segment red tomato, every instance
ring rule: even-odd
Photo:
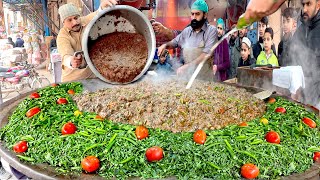
[[[67,92],[69,93],[67,94],[74,95],[75,93],[75,91],[73,89],[69,89]]]
[[[247,127],[249,125],[245,122],[243,122],[238,125],[241,127]]]
[[[141,125],[139,126],[137,126],[135,132],[137,139],[141,140],[142,139],[146,138],[148,135],[148,129],[145,127]]]
[[[40,97],[40,95],[36,92],[32,92],[34,93],[31,93],[29,97],[32,99],[35,99]]]
[[[313,160],[316,162],[316,161],[319,162],[320,162],[320,152],[314,152]]]
[[[50,86],[55,87],[59,86],[59,84],[54,83]]]
[[[103,119],[100,115],[96,115],[95,119],[99,120],[103,120]]]
[[[241,174],[244,178],[248,179],[252,179],[256,178],[259,174],[259,169],[256,165],[249,163],[245,164],[241,167]]]
[[[269,131],[265,136],[266,141],[271,143],[280,144],[280,136],[277,132],[273,131]]]
[[[98,158],[94,156],[89,156],[85,157],[83,160],[82,158],[81,165],[82,169],[84,169],[86,171],[90,173],[96,171],[100,166],[100,162]]]
[[[42,110],[38,107],[34,107],[30,109],[26,112],[26,116],[29,118],[35,115],[41,111]]]
[[[302,120],[303,122],[311,128],[315,128],[316,127],[316,123],[311,119],[307,117],[304,117]]]
[[[282,107],[279,107],[275,109],[275,112],[284,114],[285,112],[286,114],[286,109]]]
[[[28,146],[27,141],[20,141],[14,145],[13,148],[14,152],[18,153],[22,153],[27,151],[28,150]]]
[[[60,98],[57,100],[57,104],[67,104],[68,102],[66,98]]]
[[[74,134],[76,132],[77,128],[72,122],[67,122],[69,123],[64,124],[61,131],[62,135],[70,134]]]
[[[163,157],[163,149],[161,147],[155,146],[154,147],[148,148],[146,151],[146,157],[149,162],[152,162],[161,160]]]
[[[271,104],[272,104],[276,102],[276,99],[271,97],[268,99],[268,103]]]
[[[197,130],[194,134],[193,138],[194,142],[198,143],[199,144],[204,144],[206,140],[206,136],[207,137],[205,132],[202,130]]]

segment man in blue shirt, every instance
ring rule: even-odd
[[[184,65],[177,69],[177,74],[187,78],[191,76],[198,64],[203,61],[206,55],[210,53],[210,50],[214,44],[217,38],[217,29],[213,26],[209,25],[207,21],[208,11],[208,7],[207,3],[203,0],[196,0],[191,7],[191,16],[192,20],[190,26],[186,27],[178,36],[171,41],[165,44],[161,45],[158,49],[158,55],[160,56],[165,48],[175,48],[179,46],[182,48],[182,52],[184,60]],[[199,79],[213,81],[212,62],[208,60],[204,65],[198,76]]]

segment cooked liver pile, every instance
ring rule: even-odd
[[[266,108],[264,102],[252,96],[252,94],[243,89],[217,83],[196,81],[191,89],[187,90],[185,88],[186,84],[173,81],[159,83],[157,85],[145,82],[136,83],[128,86],[106,89],[93,93],[86,93],[73,97],[81,111],[96,112],[101,116],[116,122],[127,123],[135,125],[145,125],[146,127],[159,128],[165,130],[169,130],[173,132],[190,131],[194,131],[198,129],[218,129],[231,124],[238,124],[242,122],[249,121],[264,114]]]
[[[147,43],[145,39],[141,34],[135,33],[118,32],[114,32],[100,37],[95,41],[91,44],[93,45],[89,47],[89,52],[90,58],[94,65],[100,73],[107,79],[112,82],[118,82],[123,83],[132,81],[143,69],[146,63],[148,55],[148,50]]]

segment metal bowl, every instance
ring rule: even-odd
[[[156,42],[154,32],[152,26],[149,21],[147,17],[141,12],[135,8],[130,6],[122,5],[118,5],[99,11],[97,15],[93,19],[87,26],[84,31],[82,38],[82,49],[84,53],[85,58],[89,67],[96,76],[103,81],[112,84],[127,84],[135,81],[139,79],[148,69],[152,63],[154,55],[156,48]],[[88,51],[90,42],[95,40],[104,35],[109,34],[114,32],[118,32],[139,33],[144,36],[147,42],[148,50],[148,58],[143,70],[132,81],[123,83],[118,82],[114,82],[107,79],[101,74],[99,72],[94,65],[91,60]]]

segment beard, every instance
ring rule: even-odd
[[[199,29],[203,26],[207,19],[203,17],[200,21],[199,21],[195,19],[194,18],[191,22],[191,26],[193,30],[195,30]]]
[[[319,11],[319,9],[318,11],[316,7],[315,7],[311,15],[311,18],[307,13],[303,13],[301,10],[301,16],[302,20],[305,24],[310,25],[312,20],[317,14]]]
[[[229,41],[229,45],[234,46],[235,45],[236,37],[235,36],[231,36],[230,40]]]
[[[79,32],[81,28],[80,24],[76,24],[78,25],[73,26],[71,30],[75,32]]]

